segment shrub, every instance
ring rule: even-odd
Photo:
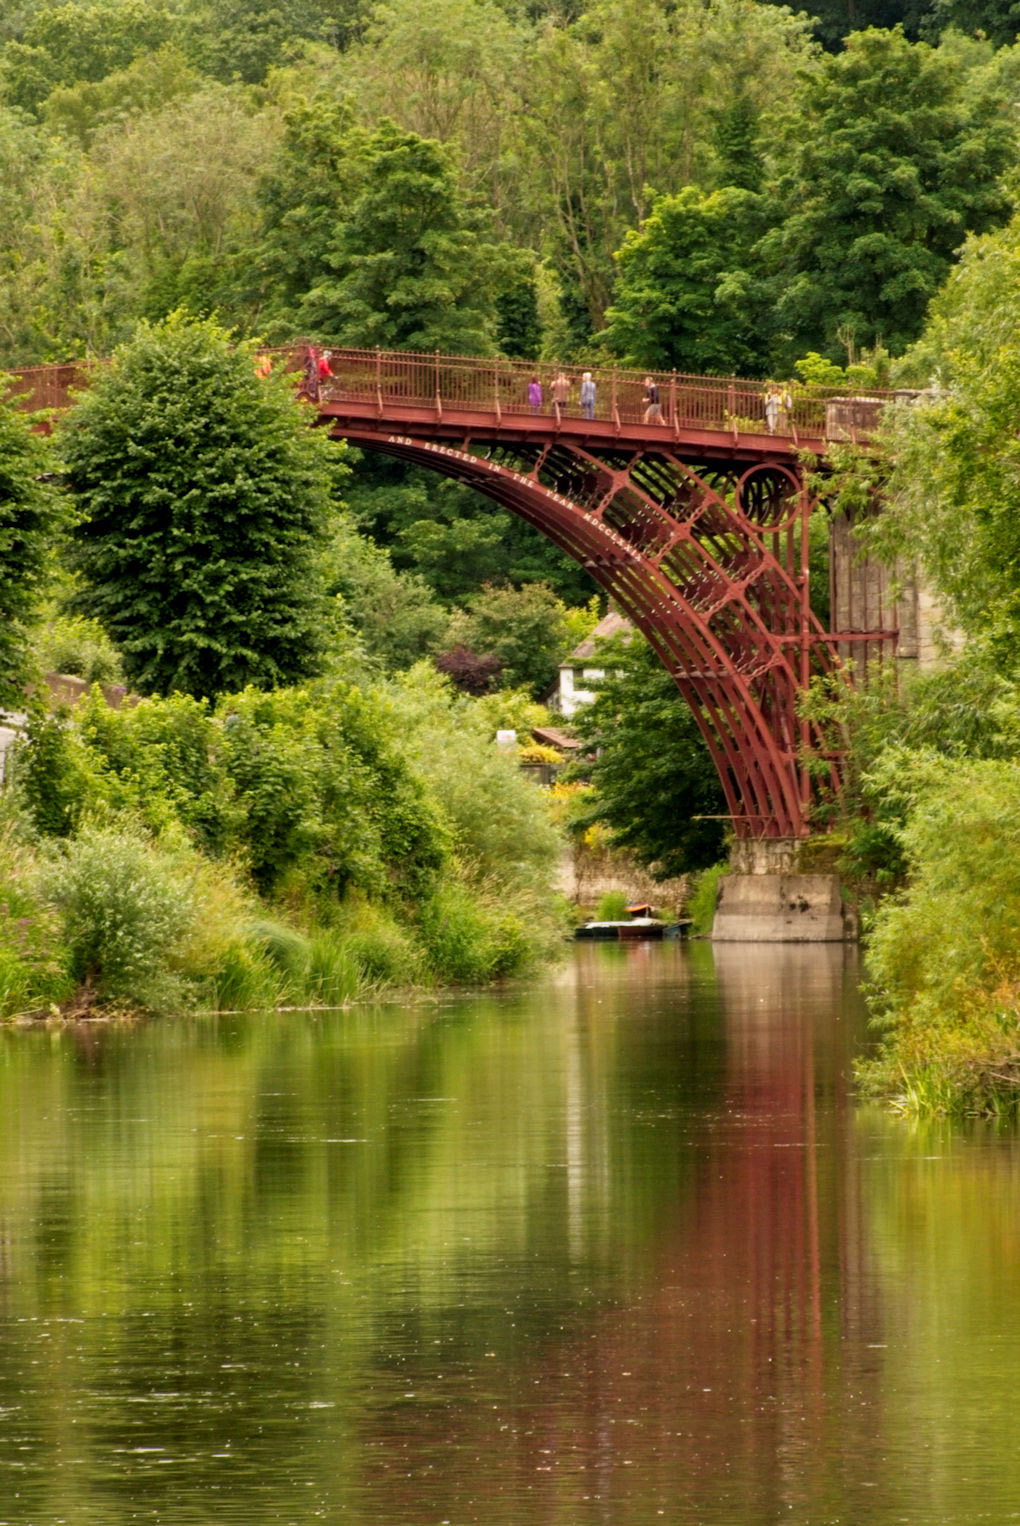
[[[595,915],[595,920],[606,921],[618,921],[626,918],[628,901],[625,893],[621,890],[610,890],[603,894],[598,904]]]
[[[439,887],[420,910],[420,929],[430,969],[440,981],[458,984],[480,984],[490,979],[497,971],[498,961],[492,925],[483,907],[465,886],[451,882]]]
[[[728,870],[727,863],[720,863],[702,871],[696,878],[696,882],[687,907],[688,914],[692,920],[692,933],[696,936],[707,936],[711,933],[718,895],[718,881]]]
[[[218,1011],[250,1010],[277,1007],[283,996],[280,976],[264,951],[242,939],[229,943],[223,950],[218,968],[208,982],[206,988],[211,1006]]]
[[[60,616],[51,621],[37,638],[35,644],[36,659],[42,671],[78,676],[90,683],[120,683],[124,679],[120,656],[104,629],[97,621],[78,616]]]
[[[391,912],[360,897],[351,896],[342,909],[339,927],[345,948],[364,980],[374,985],[408,986],[420,979],[423,973],[420,955],[408,933],[396,922]]]
[[[184,852],[166,853],[137,830],[121,825],[114,827],[87,826],[55,854],[41,876],[42,889],[59,914],[72,976],[90,993],[102,999],[121,1000],[153,1010],[167,1010],[182,1003],[187,996],[181,957],[197,911],[192,860]]]
[[[421,906],[419,922],[421,936],[430,969],[440,981],[461,984],[481,984],[497,977],[521,973],[540,957],[550,955],[563,929],[548,907],[519,894],[509,905],[495,886],[477,889],[449,879]]]
[[[393,687],[394,707],[403,731],[402,746],[426,780],[452,828],[453,842],[462,875],[477,887],[498,885],[507,896],[524,889],[531,893],[540,887],[547,892],[563,839],[550,819],[544,794],[522,775],[515,759],[493,745],[487,709],[456,695],[421,663]]]
[[[34,867],[30,850],[16,840],[14,831],[7,824],[0,835],[0,1018],[18,1015],[60,1002],[71,994],[73,981],[65,959],[58,917],[31,885]]]
[[[308,981],[311,958],[311,950],[308,940],[296,930],[276,921],[261,919],[251,924],[246,934],[245,942],[258,951],[281,978],[286,994],[293,999],[299,999],[304,993]]]
[[[55,716],[37,711],[30,716],[24,740],[19,741],[12,754],[11,778],[14,788],[36,831],[46,836],[66,837],[73,831],[84,810],[97,805],[103,797],[102,762],[93,757],[72,729]]]
[[[363,993],[362,970],[354,951],[344,936],[331,928],[310,937],[309,962],[305,995],[312,1005],[343,1006]]]

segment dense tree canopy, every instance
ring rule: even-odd
[[[856,33],[806,86],[806,116],[811,125],[779,193],[785,212],[761,247],[763,258],[776,273],[778,322],[789,334],[790,358],[816,346],[842,359],[848,344],[862,348],[880,340],[896,353],[919,334],[928,303],[944,280],[967,231],[983,231],[1006,218],[1011,203],[1001,180],[1015,146],[1009,124],[994,93],[968,89],[954,51],[910,44],[900,31]]]
[[[908,375],[935,380],[935,388],[918,402],[901,407],[890,420],[886,444],[889,469],[883,513],[868,528],[868,543],[882,555],[918,558],[952,628],[982,642],[991,642],[1008,671],[1014,670],[1020,650],[1020,526],[1016,515],[1020,468],[1020,219],[1014,219],[1005,229],[969,243],[957,272],[934,306],[926,332],[902,364]]]
[[[70,486],[82,513],[74,534],[74,561],[81,577],[79,608],[100,621],[121,650],[128,678],[144,693],[184,692],[208,697],[253,683],[271,688],[317,670],[324,631],[324,591],[317,571],[316,546],[327,520],[332,479],[327,453],[337,448],[308,428],[286,378],[258,379],[249,352],[232,348],[228,335],[213,323],[173,315],[158,326],[143,326],[133,342],[123,347],[69,416],[61,439]]]
[[[40,440],[31,433],[27,419],[6,396],[10,380],[0,372],[0,591],[0,708],[21,709],[24,700],[23,686],[29,674],[29,625],[38,610],[51,570],[50,545],[59,517],[59,504],[51,488],[39,480],[50,464]]]
[[[486,587],[469,598],[467,610],[453,621],[447,635],[448,641],[465,647],[479,656],[492,656],[498,660],[502,683],[509,688],[527,687],[535,698],[543,698],[555,684],[558,664],[567,651],[567,612],[550,588],[541,583],[532,583],[521,589]]]
[[[607,341],[616,353],[635,366],[678,370],[696,374],[758,374],[767,364],[770,302],[751,250],[762,224],[761,198],[734,186],[707,193],[689,185],[675,195],[660,198],[639,231],[630,231],[618,256],[619,274],[614,302],[607,314]]]
[[[357,143],[357,187],[345,220],[339,223],[325,256],[325,267],[301,301],[300,313],[307,326],[353,346],[476,354],[490,350],[493,254],[481,241],[478,223],[459,189],[455,165],[441,145],[385,123]]]

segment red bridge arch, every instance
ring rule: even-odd
[[[831,391],[785,397],[769,408],[764,383],[658,376],[663,422],[646,422],[644,378],[636,372],[594,372],[595,404],[581,408],[581,370],[439,356],[337,350],[330,352],[331,376],[314,391],[320,422],[338,436],[461,481],[535,526],[581,564],[651,642],[690,706],[716,763],[737,837],[790,839],[807,835],[812,783],[805,758],[822,744],[797,712],[797,697],[815,674],[829,669],[835,643],[862,637],[827,633],[809,607],[808,523],[815,504],[806,486],[803,453],[824,457],[830,438],[855,439],[873,427],[880,399],[855,400]],[[556,375],[567,376],[568,402],[553,401]],[[543,391],[539,408],[529,402],[529,383],[537,378]],[[890,641],[893,632],[868,632],[868,640]]]

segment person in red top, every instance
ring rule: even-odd
[[[327,350],[319,356],[317,364],[317,377],[320,395],[324,383],[331,379],[333,374],[330,366],[331,352]]]

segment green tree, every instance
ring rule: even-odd
[[[422,577],[414,573],[396,571],[388,553],[359,532],[347,517],[337,519],[324,554],[327,593],[340,599],[342,607],[363,642],[366,654],[379,660],[388,671],[406,669],[439,646],[450,618]]]
[[[361,187],[326,257],[326,267],[301,303],[300,316],[305,326],[351,345],[468,354],[492,352],[491,309],[494,251],[481,240],[481,222],[460,191],[455,165],[443,145],[400,130],[386,121],[360,143]]]
[[[83,581],[78,603],[82,613],[98,619],[121,651],[127,676],[142,692],[212,695],[252,683],[273,687],[315,671],[321,662],[323,592],[316,570],[316,545],[328,518],[334,445],[308,428],[286,378],[257,379],[248,350],[232,348],[228,334],[214,323],[174,315],[156,326],[143,325],[72,411],[61,434],[68,479],[82,514],[73,536],[74,563]]]
[[[530,524],[463,485],[430,472],[367,453],[354,468],[345,496],[355,522],[382,548],[388,549],[397,570],[418,572],[442,603],[463,605],[484,583],[519,585],[546,582],[566,605],[582,604],[591,597],[593,586],[586,571]]]
[[[0,58],[0,78],[7,103],[35,112],[54,88],[82,81],[99,81],[116,70],[125,69],[138,55],[154,51],[174,39],[175,20],[170,11],[159,4],[140,0],[104,0],[89,4],[69,3],[41,8],[24,29],[19,40],[8,44]]]
[[[278,129],[276,113],[254,110],[246,91],[206,82],[200,90],[123,121],[100,128],[95,134],[91,157],[96,177],[94,185],[134,278],[136,314],[155,319],[182,305],[199,314],[234,307],[248,280],[245,268],[259,217],[253,187],[270,162]]]
[[[775,174],[794,131],[801,130],[799,70],[811,67],[810,21],[783,7],[766,7],[749,0],[595,0],[572,25],[541,25],[519,68],[520,175],[515,186],[517,203],[504,213],[513,228],[540,227],[561,280],[573,334],[583,341],[581,314],[586,315],[588,332],[600,331],[612,294],[614,252],[621,247],[626,231],[647,219],[656,196],[676,194],[690,184],[712,189],[732,181],[733,135],[719,137],[720,107],[738,94],[744,99],[743,142],[761,152],[765,178]],[[749,157],[741,166],[741,185],[751,168]]]
[[[733,186],[709,193],[690,185],[674,195],[660,197],[639,230],[630,232],[617,256],[619,275],[607,321],[606,340],[615,353],[635,365],[700,374],[757,374],[766,364],[770,326],[768,293],[755,267],[752,249],[762,225],[761,198]]]
[[[155,52],[139,55],[126,68],[115,70],[98,81],[84,80],[55,88],[45,100],[43,115],[47,127],[66,136],[78,138],[83,146],[88,146],[97,128],[138,114],[155,112],[169,102],[195,93],[201,85],[201,78],[178,48],[168,45]]]
[[[50,462],[45,445],[30,430],[30,421],[8,397],[9,379],[0,372],[0,706],[20,710],[24,702],[24,687],[30,664],[30,627],[50,575],[54,535],[60,518],[59,503],[51,489],[39,481]]]
[[[775,227],[762,241],[761,256],[775,273],[777,321],[792,339],[791,358],[813,347],[842,360],[846,341],[859,348],[883,341],[894,354],[919,335],[928,302],[941,285],[968,230],[983,232],[1008,216],[1009,201],[1000,179],[1016,148],[1002,100],[993,89],[971,89],[954,51],[909,43],[901,32],[872,29],[848,37],[845,51],[826,60],[821,72],[804,83],[805,131],[794,168],[780,187],[780,206]]]
[[[904,556],[919,561],[930,587],[938,596],[947,622],[979,644],[990,643],[1007,672],[1015,670],[1020,636],[1020,528],[1015,511],[1020,465],[1020,284],[1020,218],[996,235],[970,241],[955,275],[933,305],[930,325],[907,363],[942,377],[937,391],[893,411],[887,420],[886,459],[888,470],[883,509],[862,531],[873,551],[889,560]]]
[[[364,135],[354,131],[351,107],[344,99],[322,91],[285,100],[282,116],[282,133],[273,159],[255,188],[260,211],[259,227],[250,253],[251,279],[257,287],[260,318],[274,334],[289,338],[300,331],[299,305],[325,271],[340,228],[360,188],[360,148]]]
[[[664,878],[712,865],[722,856],[725,824],[717,818],[727,810],[718,775],[693,714],[655,653],[637,633],[628,640],[614,638],[598,645],[598,659],[605,669],[593,703],[578,710],[571,720],[584,756],[571,770],[587,778],[593,787],[578,824],[603,823],[610,828],[613,845],[629,851],[656,876]]]
[[[555,682],[558,664],[567,653],[569,634],[566,608],[546,584],[531,584],[520,589],[486,587],[468,601],[468,608],[454,617],[447,632],[447,641],[452,645],[460,644],[479,655],[492,655],[500,661],[502,683],[508,688],[527,687],[536,698],[542,698]]]
[[[183,29],[189,51],[204,72],[225,83],[261,84],[272,67],[281,65],[300,52],[306,40],[332,39],[336,34],[333,12],[341,8],[318,0],[288,0],[287,6],[267,5],[260,0],[196,0],[188,9]]]
[[[360,120],[371,124],[392,116],[405,131],[454,145],[467,183],[501,211],[514,181],[513,162],[516,135],[514,86],[530,30],[508,16],[508,9],[490,0],[382,0],[374,5],[362,41],[348,50],[343,61],[342,86],[356,104]]]
[[[495,308],[497,325],[496,336],[501,354],[528,360],[537,360],[541,349],[542,334],[534,260],[520,251],[508,251],[506,277],[495,297]]]

